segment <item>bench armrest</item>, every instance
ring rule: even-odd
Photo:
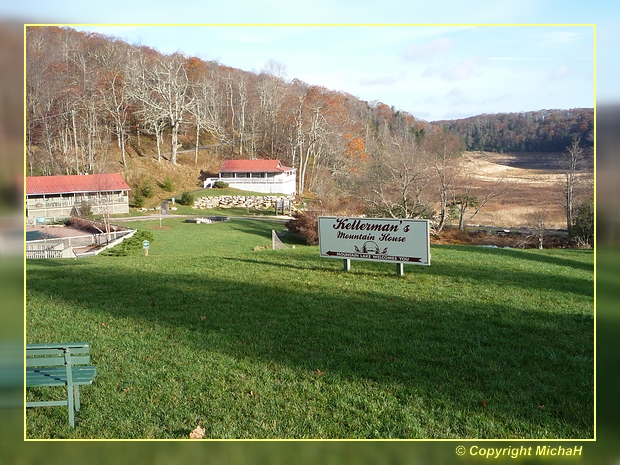
[[[44,349],[65,349],[84,348],[88,348],[89,344],[85,342],[70,342],[66,343],[53,343],[49,344],[45,343],[41,344],[27,344],[25,348],[29,350],[32,349],[37,350],[39,349],[43,350]]]

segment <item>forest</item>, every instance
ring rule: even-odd
[[[479,150],[499,152],[562,152],[575,140],[579,139],[584,147],[593,147],[594,117],[593,109],[578,108],[569,110],[543,110],[518,113],[508,113],[488,115],[485,114],[463,119],[447,121],[438,121],[434,123],[442,128],[456,132],[464,142],[467,150]]]
[[[451,212],[458,211],[461,221],[499,191],[499,185],[476,193],[471,180],[458,171],[456,160],[464,150],[493,151],[564,151],[575,141],[587,151],[593,144],[593,109],[545,110],[514,114],[482,115],[461,120],[428,122],[379,101],[363,101],[354,96],[297,80],[286,80],[285,65],[270,60],[259,74],[178,53],[166,55],[144,45],[131,45],[115,37],[79,32],[71,28],[30,26],[26,31],[26,175],[82,174],[129,170],[131,157],[152,156],[162,163],[178,164],[178,151],[192,149],[197,170],[206,168],[198,153],[206,153],[216,161],[226,158],[256,158],[279,159],[298,170],[298,193],[316,198],[326,208],[331,205],[395,217],[434,217],[440,230],[445,224]]]

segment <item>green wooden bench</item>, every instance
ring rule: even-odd
[[[26,387],[67,386],[67,396],[66,400],[48,401],[32,401],[26,402],[26,407],[49,406],[68,406],[69,422],[71,427],[75,427],[74,412],[80,410],[79,386],[91,384],[96,374],[96,367],[88,365],[90,361],[90,347],[88,343],[78,343],[38,344],[26,344]]]

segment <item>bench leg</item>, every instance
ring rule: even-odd
[[[80,409],[80,402],[79,385],[75,385],[74,388],[74,397],[75,407],[75,411],[79,411]]]
[[[75,426],[74,415],[74,403],[73,390],[74,386],[70,385],[68,387],[68,404],[69,422],[72,428]]]

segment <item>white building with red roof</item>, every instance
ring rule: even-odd
[[[28,220],[42,222],[70,217],[79,214],[86,205],[90,206],[92,213],[97,214],[120,214],[129,212],[129,193],[131,189],[119,172],[109,174],[72,175],[56,176],[31,176],[26,178],[26,203]]]
[[[204,181],[204,188],[213,187],[214,182],[221,181],[228,183],[229,187],[235,188],[243,190],[264,193],[278,193],[290,195],[296,195],[296,169],[282,165],[281,160],[248,159],[244,160],[224,160],[219,171],[219,178],[209,178]]]

